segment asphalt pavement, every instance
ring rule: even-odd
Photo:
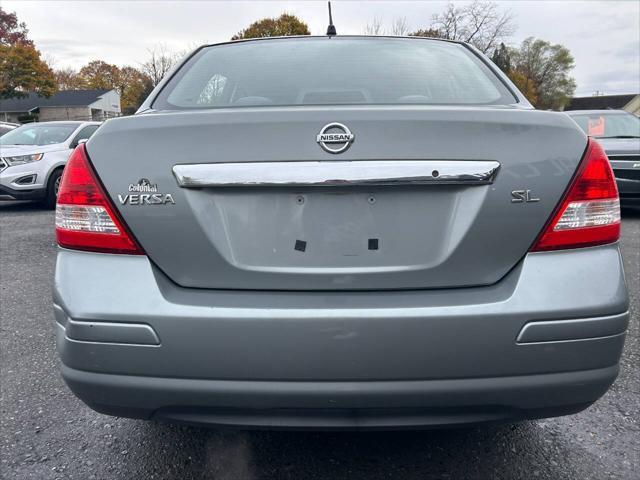
[[[510,425],[433,431],[341,433],[297,432],[248,432],[220,431],[109,417],[95,413],[73,396],[59,376],[50,292],[56,251],[53,229],[54,214],[29,202],[0,202],[0,479],[185,479],[430,479],[640,479],[640,213],[629,213],[624,216],[622,247],[632,304],[632,320],[621,365],[621,374],[611,390],[593,406],[578,415]]]

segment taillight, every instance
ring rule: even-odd
[[[602,148],[596,141],[589,139],[586,152],[570,185],[562,200],[548,223],[532,248],[532,251],[545,251],[593,246],[611,243],[617,241],[620,235],[620,209],[618,192],[614,176],[608,159]]]
[[[96,175],[88,160],[85,145],[81,143],[73,152],[65,168],[59,190],[56,208],[56,236],[58,244],[65,248],[98,252],[140,255],[144,253],[128,231],[124,222],[120,219],[97,179]]]

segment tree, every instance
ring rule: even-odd
[[[508,74],[511,70],[511,59],[509,50],[504,43],[500,43],[500,46],[494,50],[494,52],[491,58],[494,63],[505,73]]]
[[[120,95],[122,111],[126,113],[132,113],[137,109],[151,89],[152,80],[145,74],[136,68],[128,66],[119,67],[100,60],[94,60],[81,68],[78,75],[82,78],[85,88],[104,89],[115,89]]]
[[[523,77],[524,84],[521,88],[524,93],[530,89],[535,90],[535,98],[532,104],[541,109],[562,109],[572,96],[576,86],[574,79],[568,75],[574,66],[574,60],[569,50],[564,46],[529,37],[523,41],[520,47],[511,51],[512,72],[516,72]],[[514,73],[510,73],[511,79],[520,78]]]
[[[33,42],[27,37],[28,33],[28,30],[24,22],[19,22],[15,13],[9,13],[4,11],[0,5],[0,45],[13,45],[19,43],[34,46]]]
[[[382,23],[382,19],[378,17],[374,17],[372,21],[365,26],[364,31],[364,35],[385,35],[385,30]]]
[[[510,79],[516,86],[521,93],[528,99],[531,104],[535,106],[538,102],[538,98],[537,93],[538,87],[534,81],[525,75],[521,72],[517,70],[511,70],[507,72]]]
[[[308,25],[293,15],[284,13],[279,18],[267,18],[254,22],[247,28],[239,32],[230,39],[232,40],[279,36],[310,35]]]
[[[146,75],[134,67],[126,66],[119,69],[117,84],[115,85],[116,89],[121,95],[121,108],[126,113],[134,113],[140,105],[146,96],[143,96],[144,92],[150,90],[151,79]]]
[[[148,76],[144,75],[143,80],[143,88],[139,92],[138,97],[135,102],[135,110],[137,110],[142,104],[150,94],[154,88],[152,81]]]
[[[382,19],[376,16],[370,22],[366,24],[363,30],[363,34],[373,36],[385,35],[390,31],[390,35],[399,36],[404,36],[409,35],[409,25],[406,17],[397,17],[392,21],[389,31],[384,27]]]
[[[409,27],[408,22],[406,17],[397,17],[393,22],[391,28],[391,33],[396,36],[404,36],[408,35],[409,31]]]
[[[47,97],[56,92],[56,82],[52,71],[42,59],[40,53],[28,37],[28,30],[24,22],[19,22],[15,13],[7,13],[0,6],[0,98],[9,98],[26,96],[28,92],[34,92]]]
[[[171,68],[175,65],[182,55],[182,54],[169,51],[165,44],[158,44],[148,50],[150,56],[149,56],[148,60],[141,65],[142,72],[151,79],[152,85],[154,88],[158,84]]]
[[[114,89],[120,94],[121,100],[121,107],[123,111],[131,113],[137,109],[142,100],[142,92],[149,90],[149,86],[152,81],[147,75],[133,67],[127,66],[120,67],[99,60],[95,60],[83,67],[80,71],[80,75],[84,78],[86,85],[90,88]]]
[[[119,79],[119,68],[115,65],[107,63],[101,60],[93,60],[79,70],[79,75],[84,79],[86,87],[92,89],[114,89],[118,83]]]
[[[60,90],[78,90],[87,88],[86,79],[79,74],[78,72],[71,68],[64,68],[53,71],[56,79],[57,87]]]
[[[500,11],[496,3],[479,0],[475,0],[471,3],[457,8],[453,3],[449,3],[443,13],[433,15],[431,26],[427,29],[415,31],[412,36],[429,36],[471,43],[483,53],[487,53],[496,48],[498,42],[513,34],[515,28],[512,14],[508,11]]]
[[[54,75],[50,68],[40,59],[40,54],[32,45],[20,43],[12,45],[0,45],[0,98],[24,97],[29,92],[36,92],[38,95],[48,97],[54,94],[56,90],[56,84]]]
[[[443,38],[441,34],[437,29],[433,29],[429,28],[430,29],[420,29],[409,34],[409,36],[427,37],[432,38]]]

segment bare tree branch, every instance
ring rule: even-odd
[[[372,21],[365,26],[364,31],[364,35],[384,35],[385,31],[383,27],[381,18],[375,16]]]
[[[489,52],[497,47],[500,41],[513,34],[515,28],[513,15],[508,11],[501,12],[496,3],[482,0],[474,0],[473,2],[457,9],[453,3],[448,4],[444,12],[433,16],[430,29],[439,31],[443,38],[471,43],[484,53]]]
[[[73,90],[82,89],[87,87],[85,79],[75,70],[73,68],[67,67],[68,68],[63,68],[53,71],[56,78],[56,82],[59,90]]]
[[[149,54],[147,61],[141,64],[141,69],[144,74],[151,78],[153,86],[155,87],[182,56],[180,53],[173,52],[168,49],[166,45],[162,44],[158,44],[148,50]]]
[[[409,27],[408,22],[406,17],[397,17],[393,22],[391,27],[391,31],[392,35],[400,36],[404,36],[408,35],[409,31]]]

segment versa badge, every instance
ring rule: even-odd
[[[124,205],[147,205],[176,204],[171,194],[158,193],[158,188],[157,184],[152,184],[147,178],[142,178],[135,184],[130,184],[128,188],[128,192],[136,192],[123,195],[119,193],[118,198],[119,202]]]

